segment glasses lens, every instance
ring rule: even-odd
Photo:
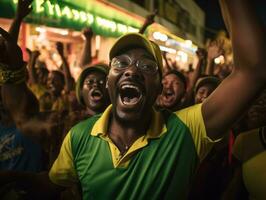
[[[152,60],[143,58],[145,59],[138,60],[135,62],[131,62],[129,58],[124,56],[120,56],[112,59],[111,63],[111,67],[113,67],[117,69],[124,69],[131,65],[133,63],[135,63],[138,68],[142,71],[146,73],[151,74],[156,73],[158,69],[158,66],[156,62]]]
[[[129,66],[130,64],[130,60],[128,58],[121,56],[120,57],[116,57],[112,59],[111,64],[111,66],[116,68],[119,69],[123,69]]]
[[[104,85],[105,84],[105,80],[89,79],[87,79],[86,82],[87,85],[94,85],[92,84],[96,83],[100,85]]]
[[[138,67],[143,71],[147,73],[156,73],[158,69],[158,66],[156,62],[151,60],[145,59],[141,60],[138,63]]]
[[[102,85],[106,84],[105,83],[105,81],[103,80],[99,80],[99,84]]]

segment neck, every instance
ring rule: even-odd
[[[112,116],[109,123],[108,132],[110,138],[116,145],[120,150],[122,153],[125,149],[125,147],[129,147],[140,137],[146,133],[149,127],[151,118],[151,114],[150,113],[149,117],[143,117],[142,119],[134,121],[126,122],[122,121],[118,119],[113,115]]]
[[[179,103],[173,106],[169,109],[170,111],[175,112],[181,109],[182,105],[183,104]]]
[[[86,109],[86,113],[91,116],[93,116],[101,112],[98,112],[87,107]]]

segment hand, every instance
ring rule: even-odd
[[[145,22],[145,25],[150,25],[154,23],[154,19],[157,13],[157,10],[154,10],[153,13],[152,13],[146,17],[144,24]]]
[[[164,104],[163,106],[162,94],[158,95],[158,96],[155,102],[155,104],[156,108],[161,109],[159,108],[163,108]]]
[[[2,63],[8,65],[11,70],[13,69],[14,70],[21,68],[24,64],[22,54],[22,52],[19,46],[14,41],[10,35],[10,34],[0,27],[0,34],[3,36],[0,36],[0,63]]]
[[[33,50],[31,56],[35,59],[36,59],[40,56],[40,52],[37,50],[34,51]]]
[[[56,42],[56,48],[60,56],[61,54],[61,56],[64,55],[64,48],[63,43],[59,42]]]
[[[38,50],[32,51],[28,48],[26,48],[26,51],[29,57],[30,58],[34,58],[35,59],[39,57],[40,53]]]
[[[207,57],[208,55],[208,60],[213,60],[223,54],[224,54],[224,51],[222,47],[223,47],[223,41],[212,41],[208,47],[208,48],[207,52],[208,51]]]
[[[87,40],[92,38],[93,37],[93,33],[92,29],[88,27],[88,28],[83,29],[82,32],[82,33],[85,38],[86,40],[87,38]]]
[[[16,14],[16,19],[21,20],[23,20],[32,10],[31,2],[32,4],[33,0],[32,0],[18,0],[18,2]]]
[[[203,48],[198,48],[196,52],[196,54],[199,60],[203,60],[206,59],[207,55],[207,51]]]

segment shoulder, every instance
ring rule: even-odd
[[[180,110],[176,112],[175,111],[176,116],[177,116],[182,120],[187,120],[185,119],[190,118],[196,115],[201,115],[201,110],[202,104],[198,104],[191,106]]]
[[[193,129],[198,129],[200,126],[200,129],[205,129],[204,121],[202,116],[201,107],[202,109],[202,104],[196,104],[198,105],[191,106],[187,108],[180,110],[174,113],[188,128],[192,130]]]
[[[100,118],[101,114],[99,114],[94,116],[93,116],[86,119],[78,123],[70,129],[70,134],[71,140],[78,140],[85,137],[89,137],[90,135],[90,133],[96,121]]]

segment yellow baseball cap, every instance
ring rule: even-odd
[[[151,41],[143,35],[139,33],[129,33],[120,37],[115,43],[112,47],[109,54],[109,58],[110,60],[116,56],[122,51],[127,49],[131,47],[136,47],[143,48],[149,52],[154,58],[158,65],[160,74],[162,74],[163,65],[161,51],[158,45],[152,41]]]
[[[83,70],[79,76],[77,81],[76,84],[75,88],[76,96],[77,99],[80,104],[85,106],[85,102],[84,101],[81,93],[83,86],[84,81],[89,74],[96,71],[96,72],[100,72],[107,76],[109,72],[109,66],[105,64],[101,63],[97,63],[99,64],[92,65],[85,68]]]

